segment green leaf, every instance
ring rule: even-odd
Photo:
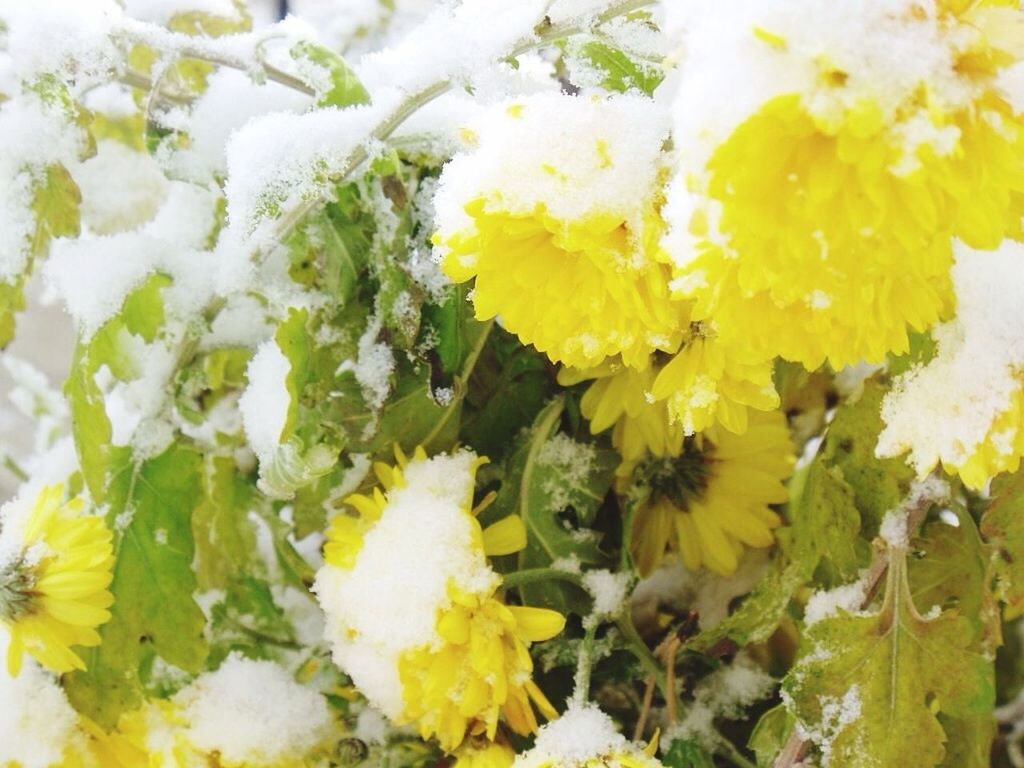
[[[143,341],[153,341],[164,318],[163,300],[159,292],[171,282],[167,276],[158,273],[150,276],[144,283],[125,298],[120,312],[109,320],[89,339],[78,340],[65,390],[72,416],[72,433],[85,482],[94,501],[101,504],[106,500],[108,476],[113,465],[115,449],[111,444],[112,433],[103,394],[93,377],[105,364],[118,379],[128,382],[142,373],[132,355],[131,335],[136,335]]]
[[[299,416],[300,401],[305,387],[311,377],[310,365],[311,345],[310,333],[308,328],[309,314],[306,309],[289,308],[288,316],[278,327],[275,333],[275,342],[290,364],[289,372],[286,377],[286,385],[290,398],[287,419],[278,440],[283,443],[288,440],[295,432]]]
[[[991,492],[992,501],[983,513],[980,526],[982,535],[998,550],[998,558],[994,560],[998,579],[999,597],[1006,606],[1005,613],[1007,620],[1024,615],[1024,472],[1012,475],[998,477],[993,482]]]
[[[990,587],[990,563],[992,556],[989,548],[982,542],[973,519],[966,511],[949,509],[946,514],[956,515],[957,525],[950,525],[942,519],[929,522],[912,545],[916,555],[909,563],[909,582],[914,603],[920,611],[926,613],[937,606],[941,609],[955,608],[972,623],[976,648],[986,653],[993,653],[1001,641],[1000,617],[997,601]]]
[[[308,41],[300,41],[291,48],[290,53],[293,59],[301,65],[301,72],[317,92],[317,107],[345,107],[370,103],[370,95],[352,70],[341,56],[322,46]]]
[[[758,768],[770,768],[790,737],[795,724],[795,719],[784,705],[778,705],[764,713],[755,726],[748,741],[748,746],[755,754]]]
[[[71,674],[66,680],[67,694],[77,709],[104,726],[112,726],[120,713],[140,703],[144,684],[139,668],[154,654],[172,665],[193,673],[199,672],[208,651],[203,635],[205,618],[192,596],[197,584],[191,567],[194,551],[191,517],[202,498],[201,457],[194,451],[174,445],[158,457],[136,465],[127,449],[118,449],[118,467],[111,480],[107,519],[115,534],[115,562],[111,587],[115,600],[110,621],[100,627],[102,645],[82,652],[88,670]]]
[[[81,196],[77,184],[63,165],[54,164],[47,167],[36,180],[32,195],[31,210],[35,220],[35,228],[27,248],[27,262],[21,272],[12,282],[0,283],[0,350],[14,338],[17,313],[25,308],[24,285],[33,268],[34,260],[46,254],[53,237],[76,237],[80,231],[80,210]]]
[[[676,739],[671,744],[661,761],[666,768],[714,768],[715,764],[710,755],[696,742],[686,739]]]
[[[824,559],[828,567],[825,582],[831,586],[854,580],[860,567],[866,564],[866,547],[859,552],[857,546],[861,520],[854,502],[854,491],[843,478],[842,469],[826,466],[823,457],[819,454],[808,467],[798,498],[790,505],[789,516],[792,528],[792,557],[805,579],[811,578]]]
[[[582,528],[574,530],[560,519],[561,500],[551,494],[554,485],[565,480],[564,470],[542,461],[542,453],[557,430],[564,407],[564,399],[560,397],[552,400],[538,416],[532,428],[509,458],[503,482],[494,506],[498,510],[505,510],[519,514],[527,529],[528,545],[518,556],[518,569],[545,567],[560,559],[574,557],[583,565],[599,564],[602,558],[597,546],[598,536],[595,532]],[[560,581],[521,586],[521,594],[526,604],[549,607],[563,612],[584,610],[589,601],[581,589]],[[587,469],[587,477],[600,475],[604,470],[600,467]],[[586,478],[582,485],[590,486]]]
[[[214,639],[208,662],[214,668],[233,651],[240,651],[250,658],[272,658],[275,652],[281,649],[298,650],[294,629],[287,619],[283,610],[276,604],[269,583],[246,573],[239,573],[232,576],[226,586],[223,599],[214,604],[211,609],[210,632]]]
[[[874,537],[886,512],[897,507],[907,494],[915,473],[902,458],[878,459],[875,455],[875,446],[883,425],[880,413],[881,402],[887,390],[877,379],[864,382],[863,393],[855,402],[848,402],[839,407],[825,437],[821,450],[822,461],[828,466],[837,466],[842,472],[842,477],[853,490],[855,504],[862,517],[861,533],[869,540]]]
[[[192,515],[192,529],[196,548],[195,567],[199,590],[224,589],[233,575],[241,571],[250,572],[255,568],[256,532],[249,515],[255,493],[249,481],[240,475],[233,457],[227,456],[207,456],[203,462],[202,473],[203,496]]]
[[[581,45],[575,54],[605,75],[602,85],[605,89],[621,93],[636,90],[650,96],[665,77],[661,68],[652,64],[634,60],[623,51],[604,42],[594,40]]]
[[[775,558],[772,567],[732,613],[715,626],[696,635],[684,644],[687,649],[707,653],[722,641],[731,641],[742,647],[752,643],[764,642],[773,635],[784,617],[795,592],[804,581],[801,567],[793,564],[782,565],[783,555]]]
[[[842,614],[810,626],[801,645],[801,656],[782,684],[794,707],[794,714],[819,746],[828,744],[831,767],[863,766],[866,754],[878,765],[911,765],[926,768],[940,764],[944,757],[946,735],[936,715],[940,712],[955,718],[973,717],[990,711],[994,703],[993,669],[989,660],[969,650],[973,633],[969,622],[956,611],[946,611],[933,619],[924,619],[913,605],[903,553],[895,550],[890,558],[884,602],[879,613],[865,616]]]
[[[989,711],[962,718],[951,718],[940,713],[939,721],[946,735],[945,756],[940,765],[944,768],[989,768],[993,741],[997,732],[995,719]]]
[[[466,399],[467,407],[461,430],[463,440],[480,452],[493,458],[503,456],[509,449],[508,436],[517,434],[524,428],[528,428],[549,399],[557,393],[550,366],[544,357],[531,348],[522,346],[515,337],[500,328],[494,328],[470,379]]]

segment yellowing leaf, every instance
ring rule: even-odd
[[[821,621],[807,629],[800,658],[782,683],[799,723],[828,756],[831,768],[861,767],[866,765],[932,767],[944,761],[946,736],[937,714],[964,719],[989,712],[994,703],[993,669],[989,661],[969,649],[973,633],[969,622],[954,609],[930,619],[922,617],[913,605],[903,551],[891,553],[884,601],[879,613],[863,616],[844,614]]]

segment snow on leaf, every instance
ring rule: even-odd
[[[995,694],[991,662],[969,649],[973,635],[969,621],[956,610],[947,610],[931,620],[920,615],[912,601],[903,551],[896,551],[891,554],[884,602],[879,612],[865,616],[842,615],[817,622],[807,630],[798,660],[782,684],[800,727],[822,751],[825,763],[834,768],[899,765],[934,766],[943,762],[947,737],[937,716],[939,712],[957,718],[971,717],[991,710]]]

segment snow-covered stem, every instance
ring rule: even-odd
[[[573,702],[574,706],[583,707],[589,700],[591,674],[594,661],[594,648],[596,633],[599,622],[591,618],[584,622],[585,633],[581,641],[574,683]]]
[[[167,53],[172,53],[182,57],[196,59],[260,76],[284,86],[311,96],[316,96],[316,91],[300,79],[280,70],[255,56],[261,44],[271,37],[263,38],[253,47],[254,59],[249,59],[240,55],[226,44],[241,36],[213,39],[196,37],[156,27],[148,23],[127,19],[121,22],[115,36],[131,43],[140,43]]]
[[[385,118],[372,130],[366,141],[360,143],[346,159],[340,172],[329,179],[332,184],[341,184],[369,157],[368,145],[386,140],[410,117],[419,109],[450,90],[455,83],[449,78],[444,78],[407,97]],[[507,57],[513,58],[610,21],[654,4],[652,0],[626,0],[608,8],[588,24],[581,24],[579,18],[556,26],[547,17],[525,37],[511,48]],[[284,212],[276,222],[275,235],[279,241],[285,239],[292,230],[309,213],[323,202],[318,196],[301,201],[293,210]]]

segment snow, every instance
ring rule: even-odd
[[[264,219],[270,219],[302,202],[314,200],[331,187],[330,179],[350,170],[350,157],[364,143],[383,115],[379,109],[359,106],[345,109],[329,108],[300,115],[278,112],[253,118],[231,136],[227,144],[227,180],[225,184],[229,226],[243,237],[252,236]]]
[[[668,115],[651,99],[630,95],[610,97],[574,97],[563,94],[540,94],[502,103],[489,110],[468,128],[478,138],[476,149],[457,155],[444,169],[435,203],[437,225],[442,233],[458,232],[472,224],[464,205],[483,196],[490,208],[513,214],[533,214],[540,205],[557,220],[572,221],[607,212],[623,213],[633,226],[631,231],[643,231],[641,218],[645,201],[649,201],[656,190],[662,144],[668,133]]]
[[[292,366],[274,340],[268,340],[259,346],[247,369],[248,384],[239,401],[245,432],[250,446],[263,463],[271,461],[276,451],[287,420],[292,398],[287,388],[287,377]]]
[[[108,37],[121,15],[121,9],[114,0],[33,0],[29,2],[6,2],[0,9],[0,17],[6,24],[5,49],[14,65],[14,72],[19,80],[30,81],[44,73],[56,73],[69,79],[78,79],[80,86],[112,67],[118,53]]]
[[[814,742],[822,752],[822,768],[828,768],[831,758],[832,744],[837,736],[847,727],[861,717],[861,698],[859,685],[854,684],[840,697],[822,697],[821,703],[822,717],[819,726],[810,728],[803,723],[797,722],[797,732],[805,738]]]
[[[713,750],[719,736],[713,724],[715,718],[735,719],[743,717],[746,708],[770,695],[776,682],[748,656],[741,652],[730,665],[721,667],[704,678],[694,688],[692,701],[679,723],[667,730],[662,737],[662,744],[665,749],[674,741],[680,739],[692,739],[707,749]]]
[[[269,766],[310,753],[329,737],[332,719],[326,701],[321,695],[296,683],[283,668],[272,662],[247,660],[236,653],[229,656],[216,671],[204,674],[174,697],[174,702],[181,706],[188,725],[187,736],[195,747],[209,753],[217,752],[227,764]]]
[[[397,660],[405,650],[438,646],[441,641],[436,630],[437,614],[451,605],[447,592],[450,582],[473,594],[489,594],[496,586],[499,578],[490,568],[474,534],[475,520],[467,513],[472,501],[475,455],[467,450],[408,463],[405,472],[406,486],[391,489],[383,515],[364,536],[363,545],[350,571],[328,565],[320,569],[314,589],[327,616],[327,637],[332,645],[334,659],[372,704],[394,720],[404,710]]]
[[[355,736],[363,742],[370,745],[385,744],[390,728],[385,717],[377,710],[372,707],[366,707],[358,715],[355,731]]]
[[[224,67],[209,76],[207,88],[195,103],[183,126],[188,132],[190,141],[187,148],[177,150],[167,162],[171,169],[181,175],[199,180],[224,176],[228,170],[226,148],[230,137],[260,115],[284,113],[299,114],[312,105],[314,97],[270,81],[262,84],[256,83],[244,72]]]
[[[564,712],[558,719],[543,726],[537,735],[535,745],[532,749],[518,756],[513,764],[513,768],[540,768],[555,764],[560,768],[584,768],[592,760],[610,755],[636,752],[635,748],[617,731],[611,718],[594,705],[574,705]]]
[[[592,470],[597,455],[595,446],[590,443],[577,442],[564,433],[558,432],[550,437],[541,448],[537,457],[538,466],[543,467],[549,471],[552,477],[543,483],[542,490],[547,495],[553,510],[560,511],[569,505],[575,492],[584,487],[587,479]]]
[[[136,228],[151,219],[161,205],[167,192],[167,181],[156,162],[147,154],[137,152],[117,141],[103,140],[98,142],[96,155],[86,160],[71,171],[82,195],[81,214],[83,224],[96,234],[107,234]],[[110,183],[116,179],[118,183]]]
[[[809,627],[825,619],[838,615],[840,611],[854,615],[859,614],[864,606],[867,594],[865,581],[861,578],[851,583],[839,586],[831,590],[821,590],[813,592],[810,596],[805,607],[804,620],[805,626]]]
[[[489,69],[520,43],[534,40],[534,27],[543,20],[547,0],[518,0],[512,4],[504,0],[469,0],[453,7],[442,3],[406,36],[381,50],[367,55],[358,62],[357,74],[370,91],[375,93],[387,87],[396,88],[407,94],[413,94],[435,83],[450,80],[460,84],[471,82],[477,73]]]
[[[33,94],[25,94],[0,103],[0,134],[4,139],[0,149],[0,177],[5,181],[0,186],[0,281],[12,282],[27,266],[31,239],[35,231],[36,221],[31,206],[36,187],[48,166],[61,163],[68,167],[75,163],[83,146],[79,133],[68,126],[62,112]]]
[[[883,402],[881,413],[886,425],[879,437],[877,452],[879,456],[895,456],[908,452],[908,460],[922,477],[940,462],[959,466],[979,448],[999,414],[1008,409],[1012,395],[1021,389],[1021,377],[1024,373],[1024,317],[1019,308],[1024,305],[1024,245],[1008,240],[996,252],[978,252],[958,244],[952,273],[957,296],[957,316],[951,321],[932,330],[939,349],[933,360],[900,376]]]
[[[589,571],[584,574],[582,580],[583,585],[594,600],[592,615],[588,617],[588,621],[600,620],[613,618],[621,612],[628,596],[631,579],[629,573],[615,573],[602,569]]]
[[[159,24],[166,24],[177,14],[190,12],[207,13],[212,15],[230,19],[241,18],[238,9],[231,0],[125,0],[125,13],[133,18]]]
[[[344,360],[338,367],[336,373],[352,372],[360,386],[366,403],[371,409],[376,410],[382,406],[390,393],[392,376],[395,366],[394,354],[388,345],[377,340],[381,333],[382,322],[379,316],[375,315],[358,341],[356,360]]]
[[[18,677],[12,678],[8,675],[5,664],[0,667],[0,764],[21,766],[19,768],[45,768],[62,764],[65,755],[83,751],[85,738],[78,724],[78,717],[57,681],[33,661],[26,659]],[[6,631],[0,626],[0,658],[6,658],[8,641]]]

